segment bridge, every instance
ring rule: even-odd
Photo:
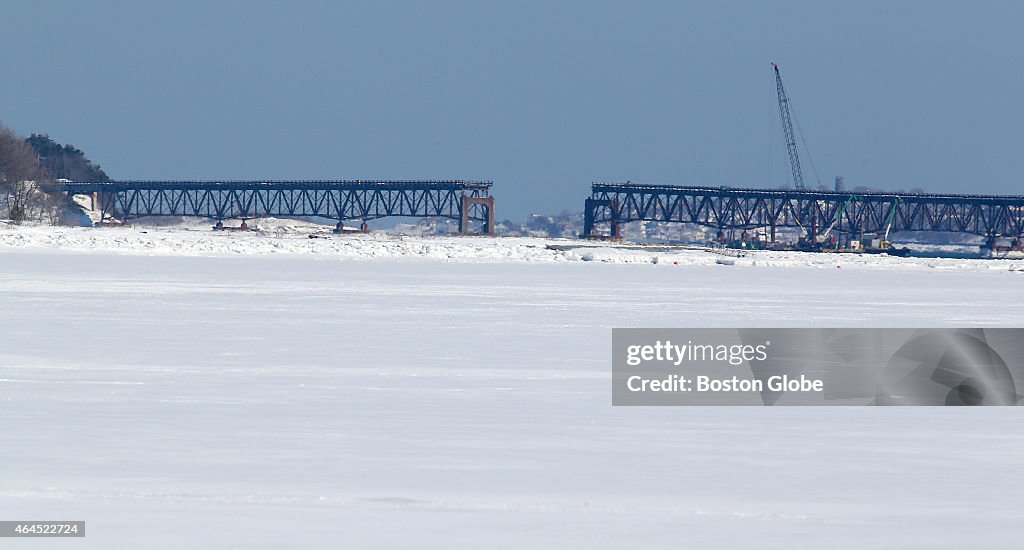
[[[594,183],[590,197],[586,199],[584,215],[584,236],[595,236],[596,224],[607,223],[612,237],[621,236],[621,224],[637,221],[674,222],[695,224],[722,230],[739,229],[763,229],[770,232],[773,243],[777,227],[795,227],[804,230],[812,239],[826,228],[850,235],[888,231],[926,231],[967,233],[991,238],[1000,237],[1018,238],[1024,235],[1024,196],[971,195],[888,192],[851,192],[816,190],[784,190],[713,187]]]
[[[458,220],[461,233],[470,233],[473,222],[478,222],[485,234],[494,234],[494,198],[488,195],[492,182],[455,180],[431,181],[297,180],[293,181],[131,181],[62,183],[57,189],[68,194],[91,196],[93,209],[101,211],[102,219],[116,218],[123,221],[135,218],[157,216],[181,216],[204,217],[219,220],[267,217],[321,217],[338,221],[339,228],[348,220],[360,220],[365,228],[367,221],[391,216],[438,217]]]

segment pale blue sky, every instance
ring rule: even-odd
[[[848,184],[952,192],[1022,193],[1022,99],[1024,95],[1024,2],[483,2],[263,2],[38,2],[3,2],[4,47],[0,49],[0,119],[21,133],[42,132],[80,147],[115,178],[367,178],[494,179],[500,218],[580,208],[592,180],[739,186],[780,185],[788,180],[788,166],[779,131],[770,61],[778,62],[823,184],[843,174]],[[816,180],[805,158],[805,179]]]

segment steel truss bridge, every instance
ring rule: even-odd
[[[992,238],[1024,236],[1024,196],[1007,196],[872,192],[859,193],[818,190],[782,190],[595,183],[585,204],[584,236],[595,236],[595,225],[605,223],[610,226],[611,236],[621,236],[621,224],[637,221],[674,222],[688,223],[726,230],[766,229],[771,231],[771,240],[775,240],[775,228],[796,227],[805,231],[812,239],[826,228],[851,235],[884,232],[891,226],[892,231],[927,231],[968,233]]]
[[[494,198],[489,196],[491,181],[366,181],[362,180],[298,181],[122,181],[98,183],[76,182],[59,184],[58,189],[69,195],[91,195],[94,209],[99,209],[104,219],[115,218],[122,220],[153,216],[184,216],[205,217],[218,220],[255,218],[268,216],[291,217],[322,217],[339,221],[360,220],[365,225],[366,221],[390,216],[441,217],[459,221],[461,233],[469,233],[471,222],[480,222],[483,233],[494,234]]]

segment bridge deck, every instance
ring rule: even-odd
[[[493,183],[489,181],[450,180],[123,180],[108,182],[73,182],[60,184],[61,189],[74,194],[128,190],[265,190],[269,189],[348,190],[366,190],[370,189],[393,190],[474,190],[486,193]]]
[[[894,192],[884,191],[865,191],[861,192],[805,189],[801,190],[694,186],[632,184],[593,183],[592,192],[634,192],[638,191],[654,193],[722,193],[735,196],[770,197],[780,196],[796,198],[812,198],[831,199],[840,196],[844,201],[851,196],[879,199],[896,198],[907,200],[941,200],[991,202],[1008,202],[1024,205],[1024,195],[955,194]]]

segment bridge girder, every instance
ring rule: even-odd
[[[780,190],[594,183],[585,207],[584,236],[592,236],[597,223],[610,223],[615,233],[621,224],[637,221],[688,223],[721,229],[744,229],[795,227],[816,234],[836,221],[833,231],[855,234],[863,232],[884,232],[892,219],[892,231],[925,231],[966,233],[989,237],[1024,237],[1024,196],[970,195],[875,192],[854,193],[819,190]]]
[[[255,218],[269,216],[292,217],[321,217],[340,221],[353,220],[369,220],[392,216],[425,217],[440,217],[459,220],[461,232],[467,232],[472,221],[482,222],[484,234],[494,234],[494,199],[488,195],[492,182],[455,180],[443,181],[378,181],[346,180],[318,181],[125,181],[96,183],[78,182],[60,184],[59,190],[71,195],[90,194],[95,197],[102,214],[124,220],[141,217],[164,216],[206,217],[218,220]]]

